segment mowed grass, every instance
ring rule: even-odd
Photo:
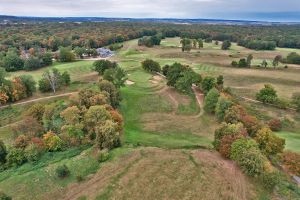
[[[50,70],[48,69],[56,68],[61,72],[62,72],[66,71],[70,73],[72,81],[75,81],[79,79],[82,75],[87,74],[92,72],[92,65],[94,61],[75,61],[77,62],[66,63],[62,63],[56,62],[52,65],[51,66],[32,71],[21,71],[13,72],[9,73],[10,77],[13,77],[23,75],[25,74],[32,75],[35,80],[36,81],[40,80],[45,70]]]
[[[285,139],[286,140],[286,144],[285,149],[288,150],[300,153],[300,133],[290,132],[283,131],[279,132],[276,132],[276,135],[280,137]]]

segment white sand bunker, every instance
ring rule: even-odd
[[[125,84],[128,85],[132,85],[136,82],[134,82],[130,80],[126,80]]]

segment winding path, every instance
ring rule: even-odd
[[[42,101],[42,100],[55,98],[60,97],[70,96],[74,94],[76,94],[79,92],[68,92],[70,93],[65,93],[57,95],[50,96],[39,98],[34,99],[30,100],[17,103],[7,104],[9,105],[0,106],[0,110],[4,108],[6,108],[10,106],[23,105],[28,104],[34,102]]]

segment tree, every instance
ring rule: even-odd
[[[6,158],[7,152],[6,147],[3,141],[1,139],[0,142],[0,165],[5,163],[6,162]]]
[[[26,162],[26,159],[24,150],[19,148],[11,148],[11,150],[10,148],[6,157],[8,167],[9,166],[19,166]]]
[[[27,91],[27,89],[25,85],[22,81],[20,77],[14,77],[11,83],[12,83],[11,94],[12,101],[17,101],[27,97],[26,89]]]
[[[21,70],[24,68],[24,62],[17,54],[13,52],[10,52],[4,57],[3,62],[3,66],[5,67],[6,71],[10,72],[14,71]]]
[[[96,139],[96,144],[99,149],[111,149],[120,145],[120,133],[116,130],[118,130],[118,125],[110,120],[106,120],[102,126],[97,126],[95,127]]]
[[[109,94],[106,92],[101,92],[96,90],[90,89],[83,89],[79,91],[78,95],[79,97],[78,102],[80,106],[83,106],[87,108],[87,109],[92,106],[100,105],[104,105],[109,103]]]
[[[250,53],[247,57],[246,63],[247,61],[247,67],[251,67],[251,63],[253,59],[253,55],[251,54]]]
[[[42,104],[37,103],[32,106],[25,112],[25,116],[29,116],[35,119],[39,122],[41,123],[42,121],[43,115],[45,110],[45,106]]]
[[[4,84],[6,80],[7,75],[8,75],[5,69],[1,67],[0,68],[0,85]]]
[[[175,63],[168,68],[167,76],[166,74],[167,80],[168,80],[167,85],[172,86],[174,87],[177,81],[181,76],[182,78],[182,72],[188,68],[188,67],[183,65],[179,63]]]
[[[261,129],[257,132],[255,139],[257,142],[259,146],[259,147],[265,155],[269,156],[270,155],[275,155],[282,152],[284,148],[285,144],[285,140],[276,136],[276,135],[272,133],[271,129],[270,129],[266,127]]]
[[[273,60],[272,64],[274,68],[278,66],[280,61],[282,60],[282,56],[281,55],[277,55]]]
[[[217,117],[219,121],[223,121],[225,116],[225,112],[232,106],[233,106],[233,102],[225,97],[224,96],[220,96],[216,105],[215,111],[216,115],[216,117]]]
[[[224,79],[223,75],[219,75],[217,78],[217,85],[221,88],[222,88],[224,83]]]
[[[82,59],[84,54],[87,53],[86,49],[82,47],[77,47],[74,49],[74,54],[75,52],[76,56]]]
[[[215,111],[216,105],[218,101],[219,96],[220,96],[219,92],[216,88],[212,88],[208,93],[204,100],[204,110],[209,113],[214,113]]]
[[[60,84],[65,85],[63,86],[67,86],[70,85],[71,81],[71,79],[70,74],[66,71],[62,73],[60,77]]]
[[[202,39],[198,39],[198,48],[200,48],[198,49],[203,48],[203,40]]]
[[[292,102],[296,107],[297,111],[300,112],[300,93],[294,93],[292,97]]]
[[[191,88],[193,84],[200,84],[201,80],[202,79],[200,75],[194,72],[193,70],[189,69],[187,70],[186,70],[181,73],[181,77],[179,78],[178,79],[175,84],[175,88],[184,93],[188,93],[187,94],[192,92],[192,88]]]
[[[113,68],[105,70],[103,77],[104,79],[109,81],[113,83],[116,87],[117,88],[119,88],[124,86],[127,79],[126,74],[126,73],[122,68],[118,67],[114,68]]]
[[[142,65],[143,69],[149,72],[159,72],[161,71],[161,67],[159,63],[150,59],[146,59],[146,60],[142,62]]]
[[[193,48],[197,48],[197,40],[194,39],[193,42]]]
[[[204,78],[201,84],[201,88],[204,94],[207,95],[208,92],[214,87],[215,87],[216,83],[216,81],[214,77],[208,76]]]
[[[50,85],[53,92],[54,94],[56,91],[60,86],[60,81],[61,75],[59,71],[55,68],[53,68],[52,71],[46,70],[48,71],[45,71],[43,75],[43,79],[44,79],[49,82]]]
[[[118,107],[121,100],[120,92],[119,91],[114,85],[114,84],[106,80],[100,80],[98,86],[100,90],[101,91],[106,92],[110,95],[109,96],[110,103],[113,108],[117,108]]]
[[[186,52],[185,51],[189,52],[190,51],[192,47],[192,43],[190,39],[184,38],[180,41],[180,42],[182,46],[182,52]]]
[[[49,151],[53,151],[51,152],[62,150],[63,146],[63,142],[54,132],[50,131],[48,132],[47,133],[43,135],[43,141],[45,145],[48,150]]]
[[[231,42],[228,40],[224,40],[226,41],[223,41],[222,45],[221,49],[222,47],[222,50],[228,50],[231,46]]]
[[[264,88],[259,91],[256,95],[256,99],[259,101],[263,102],[264,103],[274,103],[276,102],[278,98],[277,93],[273,86],[269,84],[265,84]]]
[[[239,60],[238,65],[240,67],[247,67],[247,62],[245,58],[243,58]]]
[[[36,57],[31,56],[25,61],[24,65],[24,69],[28,71],[36,70],[37,69],[41,68],[41,63],[40,59]]]
[[[103,125],[103,122],[104,124],[106,120],[111,120],[111,116],[109,112],[106,110],[105,106],[101,105],[102,106],[91,106],[85,114],[83,120],[84,118],[84,123],[85,127],[89,134],[91,138],[95,138],[96,136],[96,131],[97,127],[99,127]]]
[[[53,61],[52,60],[52,54],[49,52],[47,52],[43,54],[42,57],[42,65],[44,66],[48,66],[52,65]]]
[[[20,78],[26,89],[26,96],[29,97],[33,95],[33,94],[36,90],[36,83],[32,76],[30,75],[22,75],[18,78]]]
[[[112,68],[116,68],[117,67],[117,63],[109,61],[110,60],[97,60],[99,61],[95,61],[93,64],[94,69],[97,73],[98,72],[99,75],[103,75],[105,70],[108,69]]]
[[[70,48],[61,47],[59,50],[59,58],[60,62],[71,62],[75,60],[75,57]]]
[[[265,60],[263,60],[261,64],[262,66],[266,68],[268,66],[268,62]]]
[[[221,146],[221,142],[224,136],[235,136],[232,138],[238,138],[245,137],[247,136],[247,132],[242,123],[232,124],[222,123],[220,127],[219,128],[215,130],[214,139],[214,140],[213,144],[216,149],[217,150],[219,151]],[[230,141],[232,139],[231,137]],[[237,136],[239,137],[234,137]]]

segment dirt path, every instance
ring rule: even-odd
[[[74,94],[76,94],[79,92],[71,92],[69,93],[65,93],[57,95],[50,96],[34,99],[30,100],[17,103],[15,103],[7,105],[1,106],[0,109],[6,108],[10,106],[21,105],[27,104],[40,101],[47,99],[50,99],[60,97],[70,96]]]
[[[194,93],[200,108],[200,110],[199,114],[194,117],[196,118],[201,117],[204,113],[204,108],[203,110],[204,104],[204,94],[199,90],[197,86],[194,85],[193,84],[192,89]]]

